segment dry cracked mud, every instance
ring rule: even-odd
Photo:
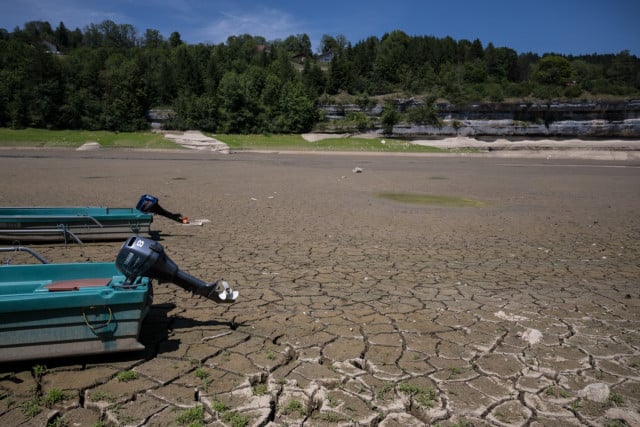
[[[152,224],[169,256],[184,270],[207,281],[223,277],[241,292],[237,304],[219,305],[193,296],[172,284],[154,283],[154,304],[141,329],[145,352],[58,360],[35,360],[3,367],[0,377],[0,424],[5,425],[95,425],[160,426],[186,425],[317,426],[349,425],[370,426],[575,426],[640,425],[640,163],[429,156],[307,155],[103,151],[85,152],[53,151],[2,151],[0,205],[86,205],[133,206],[142,193],[155,194],[166,209],[209,221],[202,226],[181,225],[159,217]],[[83,245],[30,245],[52,261],[112,261],[122,242],[87,242]],[[428,194],[469,198],[485,202],[482,208],[406,204],[375,198],[377,192]],[[21,262],[21,255],[3,256],[3,262]]]

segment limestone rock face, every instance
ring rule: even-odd
[[[437,112],[441,121],[441,125],[416,125],[403,123],[394,126],[392,133],[406,137],[444,136],[528,137],[552,137],[631,138],[640,137],[640,99],[616,102],[596,101],[493,103],[456,106],[446,103],[437,103]],[[353,112],[361,112],[372,118],[379,118],[385,108],[381,105],[365,108],[353,104],[347,105],[324,105],[319,107],[323,112],[327,120],[338,120]],[[403,112],[421,103],[409,98],[408,100],[395,100],[396,109]]]

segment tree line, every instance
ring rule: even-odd
[[[460,106],[472,102],[500,102],[511,99],[575,99],[583,97],[632,97],[640,95],[640,59],[626,51],[615,54],[572,55],[521,53],[507,47],[485,46],[478,40],[455,40],[451,37],[413,36],[397,31],[351,43],[343,36],[323,36],[318,53],[313,54],[309,37],[305,34],[292,35],[283,40],[271,40],[247,34],[229,37],[224,44],[185,44],[177,31],[165,38],[158,30],[148,29],[140,35],[133,26],[107,21],[70,31],[61,21],[55,29],[47,21],[31,21],[11,31],[0,29],[0,126],[125,131],[143,130],[149,127],[147,113],[153,107],[163,107],[176,113],[165,125],[177,129],[195,129],[223,133],[296,133],[308,131],[321,119],[317,106],[346,96],[365,106],[388,95],[424,99],[424,105],[406,115],[409,121],[435,121],[434,103],[437,98]],[[383,122],[398,120],[396,113],[387,109]]]

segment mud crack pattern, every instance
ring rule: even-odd
[[[59,417],[70,425],[180,425],[192,417],[200,425],[359,425],[363,426],[464,425],[527,426],[637,424],[640,405],[640,269],[639,170],[635,168],[601,168],[587,164],[576,174],[567,172],[572,167],[502,166],[487,162],[370,159],[362,174],[348,175],[355,158],[249,157],[211,163],[198,159],[154,159],[180,169],[181,180],[169,180],[153,172],[153,161],[142,161],[150,175],[138,177],[143,184],[183,211],[213,220],[204,227],[190,227],[156,220],[165,250],[182,269],[200,278],[224,278],[242,293],[234,305],[218,305],[195,297],[170,284],[154,284],[154,305],[141,330],[145,353],[58,361],[34,361],[0,376],[0,421],[8,425],[42,425]],[[383,190],[457,192],[490,202],[489,208],[473,209],[408,206],[377,200],[370,195],[381,186]],[[53,261],[109,260],[121,245],[117,242],[66,246],[40,245],[36,248]],[[126,166],[116,160],[82,161],[75,179],[87,168],[104,177]],[[61,391],[65,398],[51,402],[51,391]],[[79,179],[79,194],[93,187]],[[7,195],[28,204],[26,194]],[[41,159],[20,159],[36,167]],[[27,410],[39,404],[40,412]]]

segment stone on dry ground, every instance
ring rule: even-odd
[[[144,323],[141,338],[147,349],[141,354],[33,361],[6,368],[0,378],[0,424],[42,425],[59,416],[70,425],[178,425],[193,416],[204,425],[353,425],[408,426],[429,424],[519,426],[637,424],[640,405],[640,242],[640,169],[637,164],[455,158],[241,155],[221,157],[186,154],[55,154],[40,156],[0,157],[3,183],[0,205],[133,205],[143,192],[158,196],[164,207],[192,217],[212,220],[203,226],[185,226],[157,217],[152,224],[168,254],[183,270],[209,281],[223,276],[242,293],[236,305],[219,305],[194,297],[172,284],[155,284],[153,309]],[[34,246],[54,262],[113,260],[121,241],[78,245],[38,245]],[[373,197],[379,191],[453,195],[486,201],[485,208],[453,208],[399,204]],[[64,401],[46,404],[46,397],[54,390],[64,391]],[[47,366],[43,376],[33,376],[32,367]],[[119,380],[118,373],[131,371],[128,382]],[[364,168],[363,174],[348,173],[356,164]]]

